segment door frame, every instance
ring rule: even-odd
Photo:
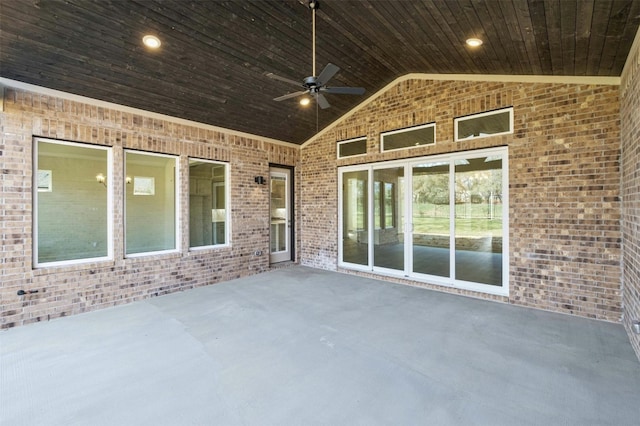
[[[296,257],[296,235],[295,228],[296,230],[295,189],[295,167],[293,166],[284,165],[273,163],[269,163],[269,183],[272,169],[280,169],[287,170],[289,174],[289,218],[290,222],[289,229],[289,249],[290,255],[289,259],[281,261],[283,262],[290,261],[295,261]],[[271,229],[270,216],[269,219],[269,258],[271,255]],[[269,194],[269,203],[271,203],[271,197]],[[269,207],[269,217],[271,214],[271,210]],[[270,259],[270,264],[272,264]]]

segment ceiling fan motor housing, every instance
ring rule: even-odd
[[[304,79],[304,83],[303,84],[305,88],[312,89],[312,90],[317,88],[317,77],[313,76],[309,76]]]

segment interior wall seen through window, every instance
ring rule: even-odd
[[[110,149],[106,148],[36,139],[35,144],[37,160],[34,170],[34,194],[36,217],[34,242],[35,246],[35,265],[84,259],[104,258],[110,256],[110,244],[109,225],[110,211],[108,189]],[[102,181],[97,176],[105,177]]]
[[[176,157],[125,151],[125,171],[126,175],[125,194],[125,251],[127,255],[141,253],[174,250],[177,246],[176,205]]]
[[[227,199],[226,164],[217,163],[193,159],[189,159],[189,234],[190,248],[227,244]]]

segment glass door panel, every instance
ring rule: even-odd
[[[368,265],[368,201],[367,195],[369,190],[368,185],[368,170],[348,172],[343,173],[342,227],[343,225],[342,234],[343,238],[342,245],[342,250],[343,262],[351,263],[361,265]]]
[[[373,196],[374,200],[373,212],[374,218],[373,242],[374,256],[374,266],[402,271],[405,269],[404,228],[403,202],[404,198],[404,167],[395,167],[397,168],[379,169],[374,170]]]
[[[291,217],[290,194],[290,177],[291,171],[287,169],[271,168],[270,174],[270,263],[282,262],[291,260],[291,248],[290,225]]]
[[[502,286],[502,256],[503,226],[502,185],[502,156],[490,156],[485,157],[456,160],[455,165],[455,279],[498,286]]]
[[[413,226],[412,243],[413,272],[446,277],[450,277],[450,217],[449,162],[430,162],[412,166],[412,222]]]

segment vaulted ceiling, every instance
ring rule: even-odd
[[[620,76],[640,23],[640,0],[386,0],[322,0],[317,15],[317,73],[330,61],[341,69],[330,82],[332,86],[361,86],[367,90],[363,96],[327,95],[331,108],[301,107],[294,98],[276,103],[272,99],[300,88],[265,76],[269,72],[300,82],[312,73],[312,22],[307,0],[256,1],[172,0],[0,0],[0,76],[14,80],[275,139],[300,144],[395,79],[410,73],[455,74],[498,74],[564,76]],[[144,34],[157,34],[163,45],[154,52],[140,44]],[[464,44],[469,37],[481,38],[485,43],[475,50]]]

